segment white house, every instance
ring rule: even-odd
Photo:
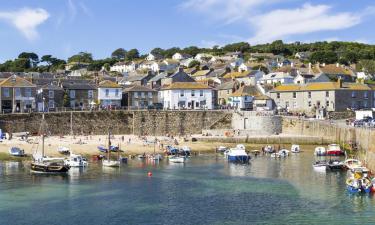
[[[152,61],[159,60],[163,58],[164,57],[158,54],[149,53],[147,57],[146,58],[147,61]]]
[[[139,64],[133,61],[131,62],[119,62],[110,67],[110,71],[115,71],[121,73],[126,73],[135,71],[139,66]]]
[[[164,88],[159,91],[160,101],[162,102],[165,109],[213,109],[213,92],[211,88],[205,84],[196,82],[175,82]]]
[[[277,84],[275,83],[286,84],[292,83],[294,82],[294,78],[288,73],[282,72],[274,72],[265,75],[260,79],[259,79],[258,83],[263,84]]]
[[[230,61],[230,66],[234,68],[237,67],[239,67],[242,63],[243,65],[244,60],[241,58],[237,58]]]
[[[213,56],[210,54],[203,53],[199,53],[195,56],[196,57],[194,58],[200,62],[205,62],[210,60]]]
[[[100,104],[101,107],[114,106],[121,107],[122,91],[122,87],[119,85],[113,82],[108,80],[103,80],[105,81],[100,82],[98,88],[98,100]]]
[[[310,74],[302,74],[298,72],[296,77],[294,79],[294,83],[297,84],[304,84],[310,81],[310,80],[314,79],[315,76]]]
[[[249,64],[245,63],[241,63],[238,67],[238,72],[250,71],[251,70],[251,66]]]
[[[356,74],[358,79],[369,80],[367,79],[371,79],[374,77],[370,74],[365,72],[357,72]]]
[[[175,53],[172,57],[173,60],[177,60],[181,61],[179,60],[184,60],[192,57],[191,56],[191,55],[183,53]]]

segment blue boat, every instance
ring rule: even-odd
[[[21,157],[25,156],[24,150],[21,149],[17,147],[11,147],[9,150],[10,155],[15,156]]]
[[[99,146],[97,147],[100,152],[103,152],[105,153],[109,150],[103,146]]]
[[[372,188],[372,184],[370,180],[366,178],[358,179],[352,178],[348,178],[346,182],[347,186],[347,191],[351,194],[362,193],[366,193],[366,194],[370,193]]]
[[[226,154],[226,156],[228,160],[228,162],[241,163],[247,163],[249,162],[251,158],[246,152],[244,148],[240,148],[236,147],[237,148],[231,148]]]
[[[175,155],[179,153],[179,149],[172,146],[167,146],[166,149],[167,149],[167,153],[170,154]]]

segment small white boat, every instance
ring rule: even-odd
[[[59,146],[57,149],[57,151],[61,154],[69,154],[70,153],[70,149],[67,147],[63,146]]]
[[[218,146],[220,147],[216,148],[216,152],[224,153],[224,152],[228,150],[228,148],[223,146]]]
[[[120,167],[120,161],[118,160],[103,160],[102,163],[103,166],[106,167]]]
[[[264,151],[267,153],[274,153],[275,151],[273,147],[269,145],[265,147],[264,146]]]
[[[345,152],[341,150],[340,146],[337,144],[330,144],[328,147],[326,154],[326,155],[331,156],[340,156],[345,155]]]
[[[320,147],[316,147],[314,153],[315,156],[324,156],[326,155],[326,151],[325,147],[319,146]]]
[[[273,153],[269,156],[271,156],[271,158],[280,158],[281,157],[279,153]]]
[[[282,149],[277,153],[281,156],[279,157],[285,157],[289,156],[289,153],[290,151],[286,149]]]
[[[324,160],[322,161],[318,161],[313,164],[313,167],[315,171],[320,172],[326,172],[328,163]]]
[[[186,161],[186,157],[178,156],[173,156],[168,158],[170,162],[177,163],[184,163]]]
[[[298,145],[293,144],[291,147],[291,152],[294,153],[299,153],[300,151],[300,146]]]
[[[244,145],[242,144],[237,144],[236,149],[243,150],[245,151],[246,150]]]
[[[156,155],[152,155],[148,157],[149,160],[153,160],[158,161],[159,159],[159,161],[163,159],[163,156],[160,154],[154,154]]]
[[[67,159],[64,160],[64,164],[71,167],[86,167],[88,164],[87,160],[84,159],[81,155],[71,154],[70,155]]]
[[[344,161],[345,167],[351,170],[355,168],[360,167],[362,166],[362,162],[360,160],[354,159],[348,159]]]
[[[21,157],[25,156],[24,150],[17,147],[11,147],[9,150],[9,154],[13,156]]]

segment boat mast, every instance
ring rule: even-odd
[[[45,117],[44,113],[44,110],[43,108],[42,119],[42,161],[44,157],[44,131],[45,133],[44,126]]]
[[[107,160],[110,161],[110,144],[111,146],[110,138],[110,134],[111,134],[109,130],[108,133],[108,143],[107,156]]]

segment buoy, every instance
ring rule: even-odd
[[[148,177],[152,177],[152,172],[148,172]]]

